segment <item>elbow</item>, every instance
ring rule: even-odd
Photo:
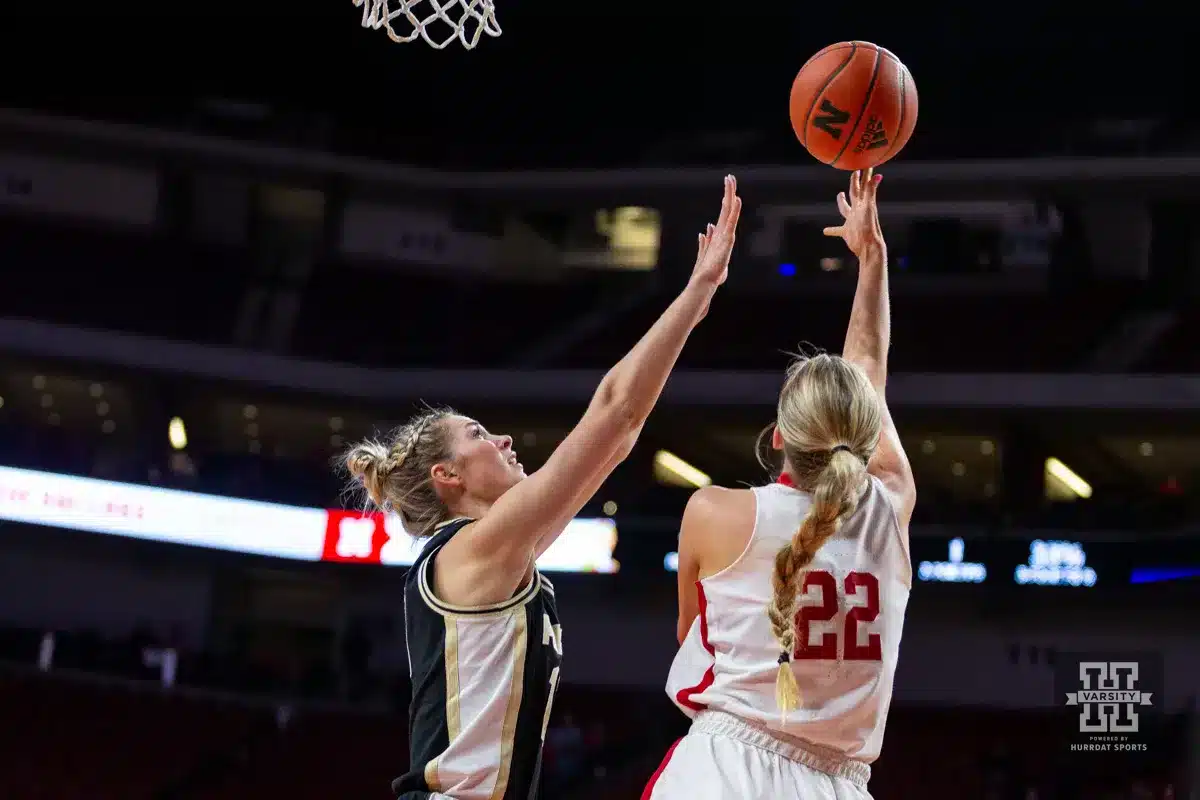
[[[847,360],[862,370],[876,390],[881,393],[885,390],[887,373],[886,359],[869,354],[848,352],[842,356]]]
[[[622,463],[630,456],[638,440],[641,430],[641,425],[624,436],[615,454],[615,463]]]
[[[619,430],[623,438],[635,441],[649,414],[649,410],[643,410],[638,402],[633,398],[614,392],[605,399],[605,412],[615,429]]]
[[[613,467],[625,461],[631,454],[637,442],[645,422],[645,418],[640,416],[626,405],[618,404],[609,410],[611,416],[611,425],[615,435],[612,441],[616,441],[616,446],[612,452],[611,463]]]
[[[634,393],[629,386],[615,379],[611,371],[601,383],[596,392],[593,402],[613,423],[622,427],[630,433],[640,431],[653,407],[653,402],[648,404]]]
[[[614,452],[614,458],[618,463],[624,461],[631,453],[639,437],[649,412],[642,410],[636,400],[614,387],[606,380],[597,393],[590,414],[595,413],[604,419],[603,427],[612,433],[612,440],[619,443]]]

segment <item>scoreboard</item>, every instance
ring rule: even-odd
[[[1126,540],[1083,541],[1067,538],[1059,532],[1053,539],[1033,536],[913,536],[910,543],[915,583],[972,584],[997,588],[1001,586],[1050,586],[1082,590],[1098,587],[1200,580],[1200,541],[1152,538],[1139,541],[1132,535]],[[677,571],[677,554],[671,551],[662,561],[668,571]]]
[[[963,537],[945,538],[913,537],[911,547],[916,581],[928,583],[976,583],[993,585],[1052,586],[1085,589],[1100,586],[1114,586],[1200,579],[1200,542],[1162,539],[1085,541],[1063,537],[1060,531],[1055,538],[1005,536],[968,538]]]

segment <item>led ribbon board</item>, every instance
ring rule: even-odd
[[[0,519],[94,533],[294,560],[405,566],[413,563],[420,550],[420,541],[410,536],[397,516],[292,506],[5,467],[0,467]],[[572,519],[562,534],[536,563],[546,571],[614,573],[619,566],[612,556],[617,542],[616,524],[609,518]]]

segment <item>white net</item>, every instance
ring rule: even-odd
[[[443,49],[457,40],[467,49],[475,48],[483,34],[497,38],[502,32],[496,19],[494,0],[353,0],[355,6],[363,9],[362,27],[377,30],[383,28],[391,40],[400,43],[412,42],[419,37],[435,49]]]

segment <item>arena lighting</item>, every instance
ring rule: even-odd
[[[664,559],[664,566],[667,571],[674,572],[678,572],[678,564],[679,556],[678,552],[674,551],[667,553]]]
[[[0,519],[79,531],[294,560],[403,566],[412,564],[420,550],[420,542],[409,535],[397,517],[373,513],[290,506],[6,467],[0,467]],[[561,537],[537,560],[538,567],[546,571],[613,573],[620,567],[612,556],[617,540],[616,523],[608,518],[571,519]]]
[[[707,474],[667,450],[660,450],[655,454],[654,461],[656,476],[661,482],[679,486],[698,488],[707,486],[712,483],[711,479]]]
[[[188,443],[186,429],[183,420],[179,417],[175,417],[170,420],[168,427],[168,437],[170,445],[176,450],[182,450],[186,448]]]
[[[1014,572],[1014,581],[1021,585],[1078,586],[1091,587],[1096,584],[1097,574],[1093,568],[1086,566],[1087,556],[1080,542],[1034,540],[1030,545],[1030,553],[1027,564],[1017,566]]]
[[[1057,458],[1051,457],[1045,460],[1045,473],[1048,477],[1058,481],[1072,493],[1083,500],[1092,497],[1092,486]]]

